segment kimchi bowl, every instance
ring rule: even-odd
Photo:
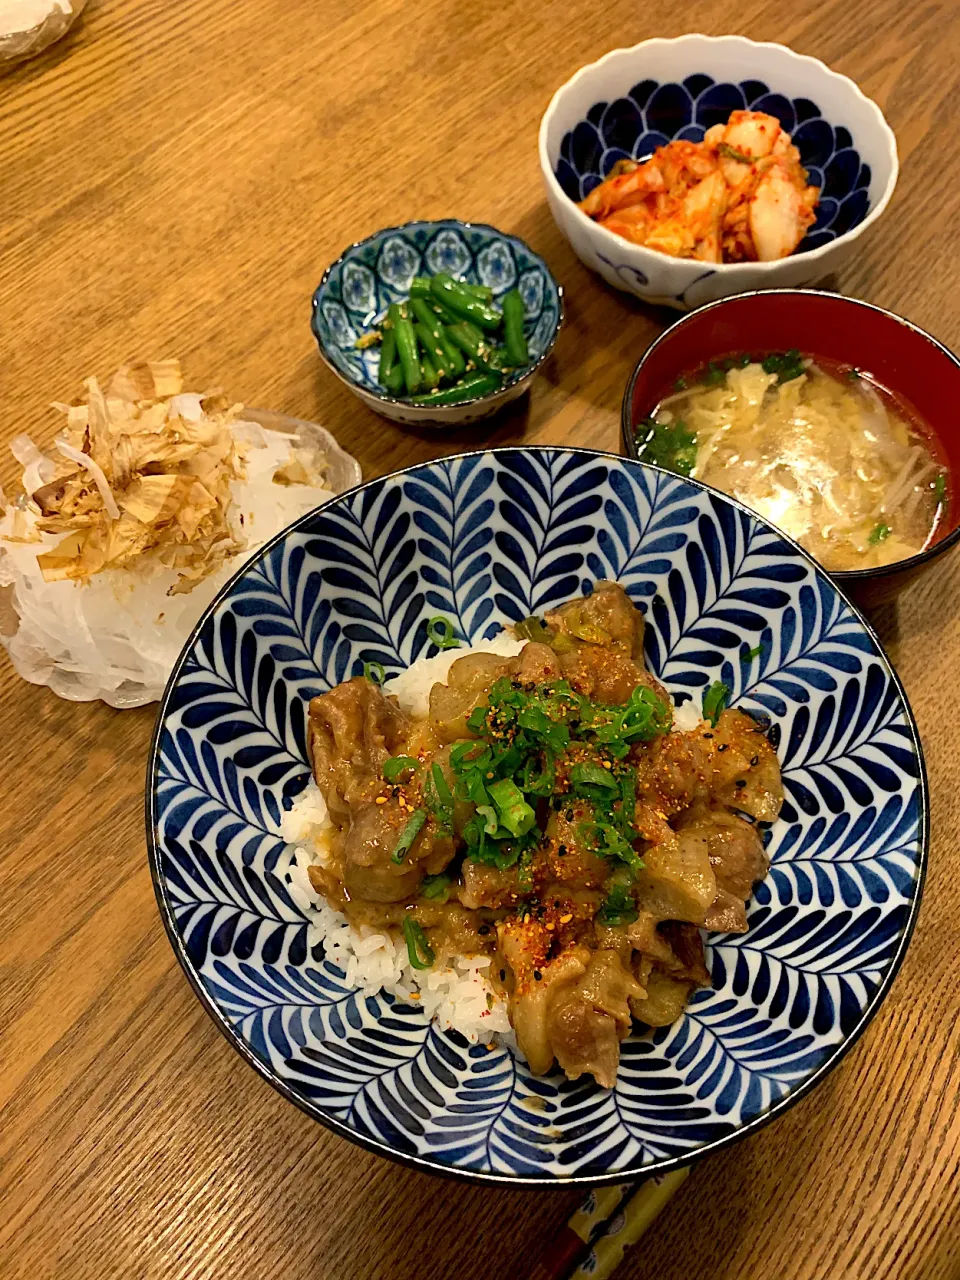
[[[823,1079],[865,1028],[895,978],[918,910],[928,839],[928,803],[921,749],[907,699],[874,634],[825,573],[798,546],[740,505],[709,488],[632,460],[586,450],[534,446],[464,454],[409,468],[346,492],[292,525],[258,552],[212,604],[182,654],[162,701],[145,784],[148,845],[158,905],[173,948],[200,1001],[233,1047],[281,1094],[337,1134],[422,1170],[511,1185],[552,1186],[613,1182],[682,1166],[766,1124]],[[457,653],[482,652],[491,679],[473,686],[474,709],[454,735],[479,743],[499,698],[520,704],[536,687],[530,674],[496,682],[532,649],[548,664],[581,655],[598,679],[635,669],[628,706],[609,684],[588,694],[571,667],[538,678],[579,709],[565,724],[584,748],[583,714],[631,735],[741,762],[711,802],[724,801],[723,823],[748,836],[754,862],[724,916],[652,905],[665,883],[655,841],[673,837],[641,832],[629,850],[599,843],[600,821],[578,830],[580,867],[615,870],[620,894],[666,925],[682,919],[702,972],[668,1017],[640,997],[618,1021],[616,993],[585,979],[578,958],[596,944],[616,969],[609,929],[635,927],[607,918],[604,943],[587,916],[575,938],[569,909],[550,914],[563,879],[575,905],[591,895],[562,872],[548,892],[521,887],[519,904],[489,911],[476,933],[483,943],[444,949],[436,912],[464,918],[474,838],[456,818],[429,866],[418,860],[443,798],[439,779],[426,816],[403,780],[437,762],[398,753],[389,727],[416,715],[415,700],[454,690]],[[599,1028],[616,1019],[619,1056],[611,1075],[536,1058],[528,1024],[500,984],[516,961],[497,949],[510,910],[512,923],[556,929],[558,955],[544,950],[529,984],[546,994],[533,1011],[554,1038],[562,989]],[[525,772],[505,800],[490,783],[491,808],[470,800],[496,841],[539,789]],[[606,600],[636,640],[629,655],[586,615]],[[721,885],[712,863],[672,881],[687,897]],[[346,895],[337,896],[335,841],[353,841]],[[396,805],[395,845],[364,834]],[[754,765],[764,770],[767,804],[747,800]],[[350,903],[366,896],[384,912],[358,921]],[[577,628],[559,642],[572,601],[583,609]],[[651,970],[641,963],[627,982],[632,996]],[[729,725],[755,743],[739,755]],[[325,829],[328,857],[307,846]],[[564,963],[577,987],[552,983]],[[535,815],[548,834],[552,801]],[[610,810],[624,831],[626,799]],[[612,777],[625,776],[611,745]]]
[[[579,70],[553,97],[540,123],[539,160],[552,216],[582,261],[611,285],[649,302],[684,310],[745,290],[812,285],[842,268],[860,237],[882,216],[899,176],[896,140],[880,109],[849,79],[827,68],[822,62],[776,44],[755,42],[740,36],[711,37],[694,33],[674,39],[654,39],[611,53]],[[691,257],[674,257],[628,240],[592,219],[577,205],[621,164],[647,160],[658,148],[676,140],[700,142],[707,129],[726,122],[731,111],[763,112],[777,119],[797,147],[810,183],[821,191],[815,220],[793,254],[771,261],[704,261]]]

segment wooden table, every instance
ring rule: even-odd
[[[41,58],[0,80],[0,437],[54,431],[48,400],[71,398],[89,373],[108,374],[128,355],[180,355],[192,384],[221,383],[239,398],[326,424],[361,461],[366,476],[481,442],[555,441],[617,449],[619,400],[630,365],[667,318],[609,290],[582,268],[549,219],[535,156],[537,122],[555,86],[610,47],[696,28],[782,41],[851,75],[881,104],[898,136],[904,172],[893,204],[840,286],[898,311],[960,346],[956,261],[960,6],[828,0],[666,3],[397,0],[92,0],[81,28]],[[175,962],[156,911],[145,854],[140,797],[153,713],[66,703],[17,679],[0,659],[0,1274],[7,1278],[218,1277],[417,1280],[525,1277],[540,1244],[566,1219],[577,1194],[489,1190],[409,1172],[336,1138],[280,1098],[233,1054],[205,1016]],[[622,1270],[623,1280],[841,1280],[955,1280],[960,1274],[960,1048],[957,748],[948,725],[958,717],[960,557],[953,557],[876,619],[916,710],[930,765],[934,838],[924,906],[910,953],[890,995],[862,1042],[819,1089],[771,1127],[699,1167]],[[308,325],[308,299],[324,267],[347,243],[387,224],[453,213],[515,231],[546,256],[567,290],[568,324],[532,396],[488,427],[441,436],[405,433],[369,412],[321,366]]]

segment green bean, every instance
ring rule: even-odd
[[[443,347],[446,359],[446,367],[454,378],[461,376],[466,371],[466,363],[463,355],[456,345],[451,342],[447,336],[445,328],[441,325],[440,342]]]
[[[499,374],[490,372],[471,374],[453,386],[427,395],[411,396],[411,403],[419,405],[452,405],[487,394],[499,389],[502,381]]]
[[[390,371],[384,376],[379,378],[381,385],[393,395],[398,395],[402,394],[404,387],[404,380],[403,371],[399,363],[396,363]]]
[[[421,383],[421,370],[416,347],[416,339],[412,323],[404,317],[399,304],[393,303],[389,309],[389,317],[396,335],[397,350],[404,377],[407,394],[412,395],[418,391]]]
[[[504,330],[504,339],[507,357],[513,365],[522,366],[529,362],[529,350],[524,331],[524,323],[525,311],[522,299],[518,291],[512,289],[502,299]]]
[[[448,274],[442,273],[432,277],[431,286],[434,297],[463,319],[471,320],[482,329],[493,332],[500,328],[502,321],[501,314],[485,302],[469,293]]]
[[[435,367],[426,351],[420,355],[420,361],[423,385],[433,392],[440,384],[440,375],[438,371]],[[419,338],[420,325],[415,326]]]
[[[378,381],[384,385],[386,378],[395,366],[397,353],[396,342],[396,334],[392,327],[383,331],[383,341],[382,341],[378,371]]]
[[[475,284],[463,280],[455,282],[465,290],[483,301],[490,302],[493,297],[493,290],[487,286]]]
[[[440,319],[424,299],[417,297],[411,297],[410,307],[417,321],[424,325],[439,340],[442,327]]]
[[[432,309],[445,325],[459,323],[460,317],[453,312],[446,306],[435,298],[431,296],[429,302]]]
[[[431,295],[431,282],[429,277],[416,277],[411,281],[410,290],[410,298],[429,298]]]
[[[485,336],[468,323],[463,322],[446,327],[444,332],[448,340],[473,360],[477,366],[486,370],[490,367],[489,360],[492,350],[491,345],[485,340]]]
[[[439,378],[445,378],[450,371],[447,362],[444,348],[438,337],[425,325],[418,321],[414,326],[414,332],[421,350],[427,355],[435,369]]]

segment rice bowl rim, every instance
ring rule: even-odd
[[[850,1032],[808,1078],[761,1113],[731,1132],[681,1156],[656,1160],[641,1170],[587,1174],[577,1173],[569,1177],[504,1174],[435,1163],[421,1155],[407,1153],[354,1130],[293,1089],[253,1052],[206,990],[195,971],[177,925],[161,870],[155,801],[160,761],[160,745],[169,703],[181,671],[206,624],[247,571],[287,537],[330,506],[377,485],[425,468],[478,457],[545,451],[612,461],[676,479],[674,474],[656,466],[604,450],[550,444],[535,446],[508,446],[465,451],[425,463],[416,463],[354,486],[308,513],[271,539],[224,586],[204,612],[177,659],[160,702],[147,761],[145,796],[146,840],[151,877],[163,925],[180,966],[204,1009],[233,1048],[260,1076],[290,1102],[333,1133],[375,1154],[433,1176],[503,1187],[564,1190],[573,1187],[595,1187],[651,1177],[690,1166],[760,1130],[804,1098],[845,1058],[876,1015],[899,971],[912,938],[920,908],[929,857],[930,833],[929,785],[918,725],[903,685],[873,627],[836,581],[796,542],[744,504],[696,480],[684,477],[683,482],[723,501],[794,547],[796,555],[833,589],[874,644],[901,701],[917,763],[917,787],[920,815],[915,891],[888,968]]]

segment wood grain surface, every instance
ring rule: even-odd
[[[20,430],[48,439],[57,425],[46,405],[133,355],[180,355],[191,384],[220,383],[238,398],[326,424],[372,475],[481,442],[562,441],[616,450],[620,396],[632,362],[668,318],[606,288],[580,265],[553,225],[543,198],[536,154],[536,127],[552,92],[580,65],[621,44],[696,29],[785,42],[851,76],[880,103],[899,138],[903,170],[895,199],[839,287],[901,312],[956,347],[960,344],[956,259],[960,5],[896,0],[697,0],[680,7],[663,0],[490,0],[92,0],[78,29],[43,56],[0,79],[0,439],[4,482],[15,473],[5,445]],[[572,1210],[577,1194],[490,1190],[409,1172],[332,1136],[273,1093],[218,1036],[176,965],[158,918],[146,863],[140,804],[152,713],[66,703],[19,680],[0,654],[0,1273],[3,1277],[322,1278],[341,1280],[525,1279],[539,1249]],[[698,1168],[621,1270],[622,1280],[956,1280],[960,1275],[960,816],[957,753],[960,558],[947,559],[876,620],[915,707],[928,758],[933,808],[933,854],[919,926],[902,972],[868,1033],[825,1083],[778,1122]],[[526,238],[567,288],[568,323],[530,398],[489,425],[442,436],[405,432],[367,411],[321,366],[308,325],[309,297],[324,268],[346,244],[390,223],[449,215],[488,221]]]

